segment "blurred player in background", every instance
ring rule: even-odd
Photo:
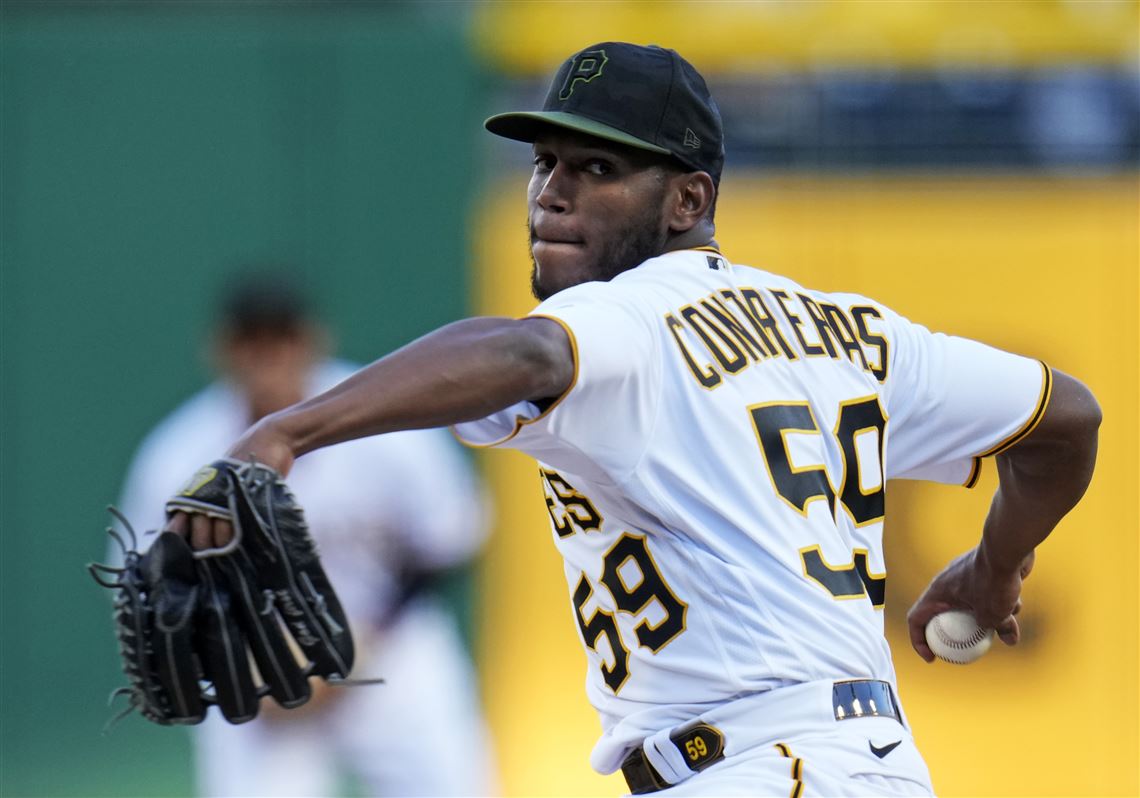
[[[348,775],[373,796],[484,795],[496,789],[489,738],[478,703],[476,681],[454,618],[429,589],[435,577],[470,560],[485,539],[487,510],[470,467],[447,431],[429,430],[395,433],[331,448],[305,460],[291,475],[290,484],[303,506],[328,572],[353,622],[358,652],[356,675],[383,678],[387,684],[346,690],[314,679],[315,698],[303,709],[285,712],[265,704],[261,716],[251,723],[232,727],[213,714],[194,732],[199,790],[205,796],[332,796]],[[120,506],[147,530],[163,526],[162,503],[184,481],[186,472],[224,448],[254,421],[329,388],[353,372],[355,366],[325,357],[328,336],[284,274],[250,273],[224,293],[213,343],[213,363],[221,378],[182,404],[149,434],[133,458]]]

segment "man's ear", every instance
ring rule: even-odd
[[[667,210],[670,229],[677,233],[686,232],[699,224],[706,218],[715,199],[716,189],[710,174],[701,171],[678,174],[673,179],[673,189],[670,193],[671,205]]]

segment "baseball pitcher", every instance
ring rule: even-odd
[[[485,123],[490,132],[532,144],[528,218],[537,309],[524,319],[476,318],[449,325],[372,364],[332,390],[261,420],[228,449],[228,457],[262,463],[285,475],[306,452],[355,438],[408,428],[450,425],[471,445],[517,448],[537,459],[556,546],[563,556],[570,611],[587,656],[587,694],[603,726],[590,762],[603,774],[621,769],[633,794],[827,796],[930,795],[933,789],[903,708],[882,624],[886,567],[882,546],[885,488],[891,477],[971,484],[983,458],[995,457],[1001,481],[977,544],[937,575],[909,614],[911,637],[919,657],[934,657],[922,634],[929,619],[948,609],[965,609],[1008,644],[1017,643],[1021,588],[1036,547],[1079,500],[1093,474],[1100,410],[1080,382],[1038,361],[928,330],[866,296],[810,290],[786,278],[738,263],[714,241],[714,218],[725,149],[719,112],[699,72],[673,50],[605,41],[574,54],[558,69],[541,110],[496,115]],[[189,537],[198,551],[229,544],[232,523],[222,513],[211,519],[185,502],[172,506],[168,530]]]

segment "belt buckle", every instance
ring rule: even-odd
[[[888,717],[902,723],[890,684],[880,680],[848,680],[833,683],[833,709],[836,721],[867,717]]]

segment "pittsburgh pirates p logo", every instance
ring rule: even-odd
[[[608,59],[602,49],[583,51],[575,55],[571,63],[565,80],[559,94],[559,99],[565,101],[572,95],[575,85],[579,82],[589,82],[602,74],[602,70]]]

